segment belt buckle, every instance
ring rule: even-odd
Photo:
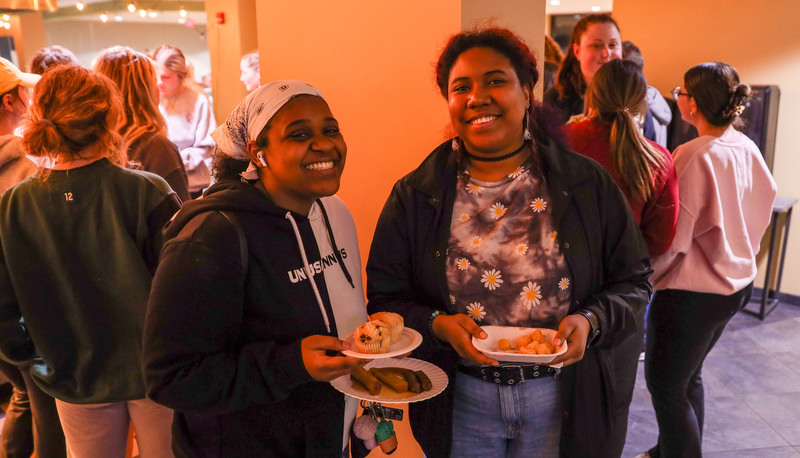
[[[521,383],[525,381],[526,380],[524,374],[523,370],[523,366],[516,364],[513,364],[509,365],[505,365],[504,364],[503,369],[510,368],[508,369],[515,368],[519,371],[519,379],[520,377],[519,383]],[[508,384],[514,384],[512,383],[514,382],[510,383]]]

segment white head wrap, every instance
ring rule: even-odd
[[[247,143],[256,139],[263,129],[279,109],[294,97],[300,95],[313,95],[325,99],[317,89],[305,82],[294,80],[277,80],[264,85],[251,92],[246,98],[235,107],[224,123],[217,127],[211,134],[217,146],[217,153],[239,160],[250,160],[247,150]],[[255,167],[252,163],[243,176],[247,178],[254,178]]]

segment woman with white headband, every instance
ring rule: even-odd
[[[187,203],[166,228],[166,242],[155,278],[146,321],[143,356],[149,397],[175,409],[173,448],[177,456],[205,457],[268,456],[339,456],[347,453],[347,438],[358,405],[326,383],[365,363],[355,357],[327,356],[350,347],[339,339],[367,320],[361,278],[360,258],[353,219],[344,203],[334,195],[339,187],[347,149],[337,121],[319,91],[302,81],[273,81],[250,94],[212,135],[218,146],[214,166],[217,182],[198,200]]]

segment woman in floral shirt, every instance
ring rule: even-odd
[[[538,75],[535,61],[525,43],[506,29],[486,29],[454,35],[446,46],[437,64],[437,84],[448,102],[451,124],[458,136],[437,147],[417,169],[396,183],[378,222],[367,267],[369,311],[387,310],[402,314],[407,325],[424,333],[424,343],[412,354],[442,367],[452,380],[444,394],[410,406],[411,427],[426,456],[612,456],[607,445],[613,421],[614,384],[610,349],[637,332],[633,314],[649,300],[649,262],[646,248],[634,218],[612,178],[596,163],[568,151],[555,138],[557,128],[546,125],[551,115],[532,98]],[[552,361],[564,369],[532,364],[503,364],[477,351],[471,340],[488,338],[479,325],[545,327],[559,330],[553,344],[567,341],[569,350]]]

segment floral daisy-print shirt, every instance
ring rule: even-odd
[[[572,283],[570,271],[558,244],[557,233],[554,229],[549,194],[538,164],[530,159],[500,182],[483,182],[472,179],[464,166],[460,167],[457,193],[453,212],[446,269],[451,301],[457,311],[468,315],[479,324],[511,326],[558,328],[558,324],[566,316],[571,299]]]

